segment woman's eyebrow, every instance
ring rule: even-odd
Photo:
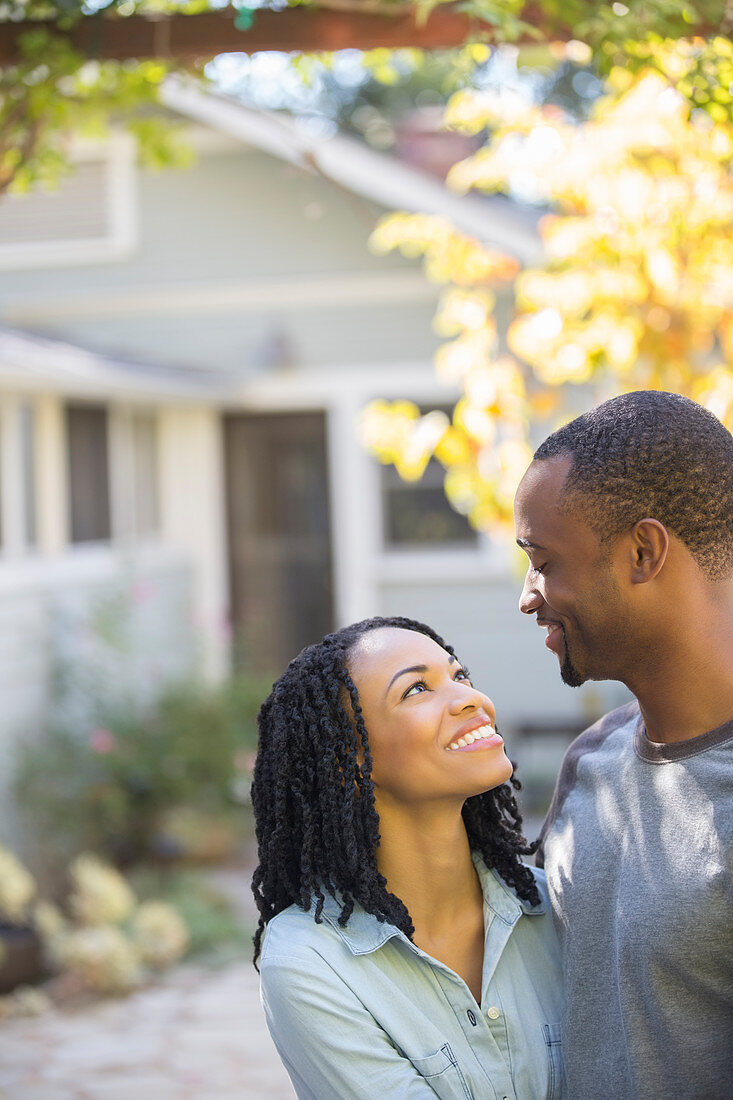
[[[394,683],[398,678],[408,673],[424,673],[429,671],[429,666],[422,664],[424,665],[416,665],[407,667],[395,673],[391,679],[385,691],[385,696],[386,696]],[[456,658],[453,656],[449,656],[449,664],[455,662]]]

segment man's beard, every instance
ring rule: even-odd
[[[564,655],[560,668],[561,678],[566,685],[573,687],[577,687],[583,684],[587,678],[580,673],[573,663],[570,656],[567,637],[565,628],[561,625],[563,635]]]

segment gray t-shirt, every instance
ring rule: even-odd
[[[553,802],[543,828],[538,863],[546,868],[550,896],[562,944],[566,1002],[563,1041],[569,1100],[730,1100],[733,1096],[733,889],[731,857],[733,834],[733,721],[694,739],[665,746],[649,741],[635,701],[605,716],[570,745],[561,769]]]

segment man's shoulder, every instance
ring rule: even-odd
[[[640,713],[637,701],[632,700],[604,715],[572,741],[565,754],[559,773],[553,799],[542,827],[536,861],[541,868],[544,864],[544,842],[570,792],[576,784],[579,764],[583,757],[599,750],[611,735],[629,726],[630,737],[623,744],[633,749],[633,733]]]
[[[634,728],[639,717],[640,713],[638,702],[634,699],[605,714],[573,740],[567,750],[562,765],[561,772],[573,762],[586,753],[600,748],[609,736],[618,730],[628,726]]]

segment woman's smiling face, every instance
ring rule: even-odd
[[[358,691],[373,760],[373,775],[377,804],[424,802],[437,799],[462,802],[468,797],[487,791],[509,780],[513,768],[505,753],[503,742],[495,730],[495,710],[491,699],[473,687],[459,662],[428,636],[408,629],[385,627],[364,634],[349,655],[349,669]]]

